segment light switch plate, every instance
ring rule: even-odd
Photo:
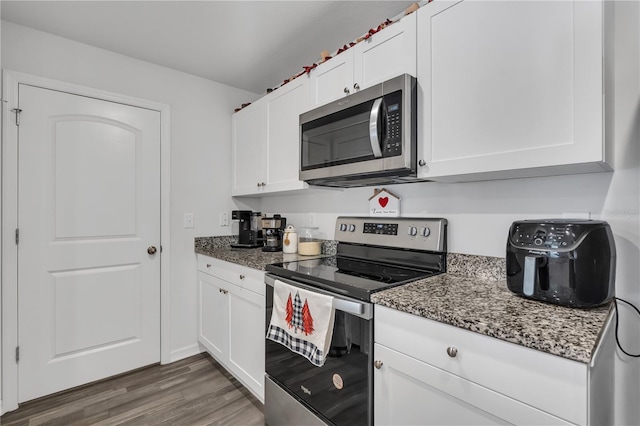
[[[194,214],[192,213],[185,213],[184,216],[184,228],[194,228]]]

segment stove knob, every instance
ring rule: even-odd
[[[425,227],[421,228],[421,235],[425,237],[428,237],[430,234],[430,229],[428,227]]]
[[[348,231],[350,232],[354,232],[356,228],[354,224],[349,224],[348,227]]]
[[[411,227],[408,227],[408,235],[411,236],[416,236],[417,234],[417,228],[413,226],[409,226]]]
[[[345,232],[346,232],[347,228],[347,225],[343,223],[341,224],[340,225],[340,231]]]

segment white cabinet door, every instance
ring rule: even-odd
[[[267,127],[267,112],[266,103],[261,99],[236,113],[232,117],[233,180],[232,195],[240,195],[253,194],[262,190],[266,181],[266,167]]]
[[[198,340],[215,359],[232,374],[260,400],[264,402],[265,313],[264,272],[226,262],[206,256],[198,255]]]
[[[302,75],[273,92],[266,97],[268,120],[268,146],[267,169],[267,186],[264,188],[265,192],[272,192],[306,188],[307,186],[304,182],[299,180],[300,145],[299,126],[299,115],[309,107],[309,79],[308,75]]]
[[[219,362],[224,363],[228,355],[228,329],[227,325],[228,309],[228,295],[224,293],[231,286],[224,281],[202,272],[198,272],[198,340]]]
[[[363,89],[405,73],[416,76],[416,13],[412,13],[386,28],[354,46],[354,83]]]
[[[228,295],[229,299],[229,368],[240,381],[244,384],[263,402],[264,399],[265,349],[265,303],[264,296],[238,287],[232,286]]]
[[[376,425],[491,425],[524,424],[549,425],[570,424],[560,419],[457,376],[376,343],[374,347],[375,359],[382,362],[381,368],[374,370],[374,417]]]
[[[418,65],[419,156],[426,164],[419,169],[419,177],[446,180],[472,180],[484,178],[502,178],[607,170],[603,139],[603,2],[566,1],[552,2],[522,1],[443,1],[427,4],[417,12]]]
[[[320,106],[345,96],[353,92],[353,75],[353,67],[354,47],[334,57],[326,62],[321,64],[311,72],[311,80],[310,84],[311,98],[311,102],[313,106]]]

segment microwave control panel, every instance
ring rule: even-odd
[[[386,129],[387,129],[384,141],[384,157],[389,157],[402,155],[402,93],[398,91],[385,96],[385,100],[384,104],[386,120]]]

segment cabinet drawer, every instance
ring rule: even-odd
[[[448,325],[384,307],[375,306],[375,341],[390,348],[475,383],[574,423],[587,424],[587,391],[588,369],[587,365]],[[447,353],[447,348],[455,348],[457,354],[453,357]]]
[[[265,295],[264,272],[255,269],[227,262],[204,255],[197,255],[198,270],[211,275],[238,286],[262,295]]]
[[[380,368],[374,371],[375,425],[464,425],[489,426],[513,424],[546,425],[567,425],[571,424],[540,410],[430,365],[378,344],[374,344],[376,359],[384,360]]]

